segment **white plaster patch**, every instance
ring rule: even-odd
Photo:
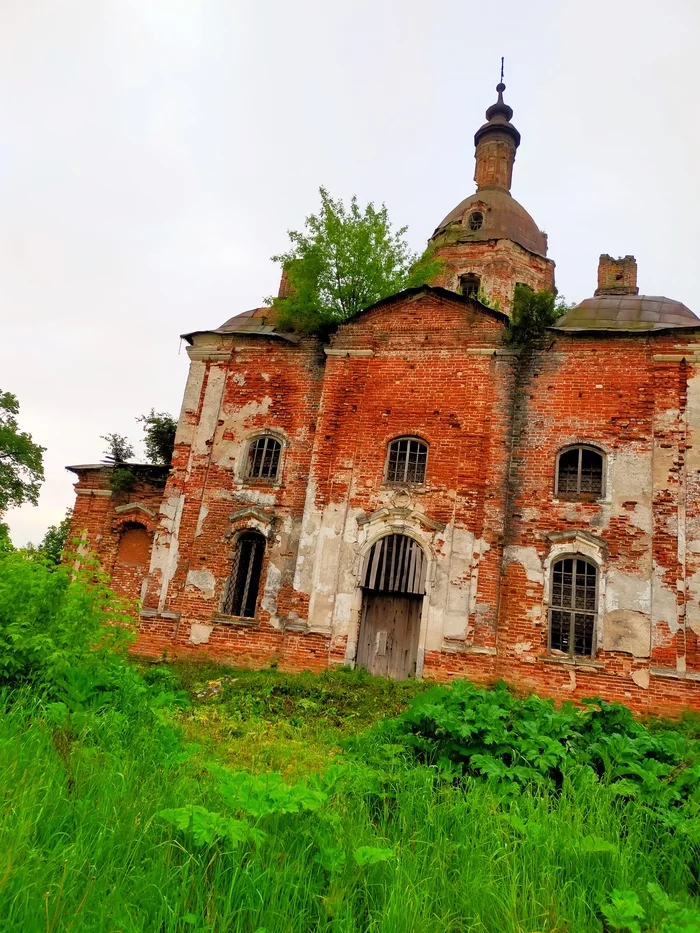
[[[526,575],[526,579],[530,582],[544,585],[544,575],[542,563],[536,549],[533,546],[527,547],[511,545],[504,549],[504,565],[511,563],[519,563],[523,568]]]
[[[235,384],[242,386],[246,383],[245,375],[241,373],[234,373],[232,377]]]
[[[213,574],[206,570],[189,570],[186,579],[186,584],[200,590],[204,598],[210,599],[214,596],[215,588],[215,580]]]
[[[611,612],[617,610],[627,610],[639,613],[649,614],[651,610],[651,581],[642,573],[634,575],[610,568],[606,576],[606,611]]]
[[[663,572],[661,568],[655,567],[652,579],[652,622],[653,626],[662,621],[666,622],[673,636],[679,629],[677,613],[678,609],[676,591],[667,586],[663,578]]]
[[[532,649],[532,642],[518,642],[514,644],[513,648],[516,654],[520,656]]]
[[[641,669],[632,672],[631,677],[636,684],[643,689],[648,689],[650,682],[650,674],[649,670]]]
[[[617,651],[630,654],[637,658],[649,657],[651,645],[651,619],[648,614],[626,610],[617,610],[606,613],[603,626],[604,642],[604,650],[609,651]]]
[[[273,616],[277,616],[277,599],[282,583],[282,572],[278,566],[270,559],[267,575],[265,582],[263,598],[261,602],[262,608]]]
[[[192,623],[190,631],[189,640],[192,644],[196,645],[205,644],[209,642],[211,634],[214,626],[200,623]]]
[[[195,536],[196,537],[200,536],[202,532],[203,524],[208,514],[208,508],[203,502],[200,508],[200,510],[196,527]]]
[[[349,623],[351,619],[351,614],[353,602],[353,597],[351,593],[342,593],[337,596],[335,603],[334,621],[341,623]]]

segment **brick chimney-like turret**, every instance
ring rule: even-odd
[[[637,286],[637,265],[634,256],[630,255],[616,259],[606,254],[602,254],[599,259],[598,274],[598,286],[595,292],[595,296],[606,295],[613,295],[638,294],[639,290]]]

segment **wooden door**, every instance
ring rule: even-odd
[[[364,595],[356,661],[358,667],[365,668],[372,674],[400,680],[415,676],[423,596],[365,591]]]

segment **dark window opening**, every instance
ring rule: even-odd
[[[246,532],[239,537],[233,561],[232,571],[227,583],[222,608],[224,614],[248,618],[254,618],[260,583],[265,546],[265,537],[256,532]]]
[[[251,442],[248,453],[247,476],[250,478],[277,479],[281,450],[281,443],[272,437],[264,436]]]
[[[592,656],[596,613],[597,593],[597,569],[594,564],[580,558],[565,558],[555,563],[552,570],[552,596],[550,604],[550,649],[562,652],[571,656]]]
[[[413,539],[403,534],[390,534],[378,540],[372,547],[365,561],[362,582],[364,588],[375,592],[420,595],[425,592],[426,561],[421,546]]]
[[[601,453],[591,448],[585,447],[575,447],[561,453],[558,460],[556,490],[557,495],[570,498],[589,499],[599,498],[603,493],[603,457]]]
[[[481,281],[479,276],[472,273],[460,276],[460,293],[466,297],[472,297],[476,298],[479,294]]]
[[[392,483],[423,483],[425,479],[428,447],[424,442],[413,438],[401,438],[391,442],[389,446],[386,469],[386,481]]]
[[[468,220],[468,225],[470,230],[475,232],[481,229],[484,220],[484,216],[482,212],[478,211],[474,211],[469,215]]]

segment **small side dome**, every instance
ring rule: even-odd
[[[568,332],[595,331],[605,330],[627,332],[645,332],[684,327],[700,327],[700,319],[682,303],[662,296],[627,295],[602,295],[586,299],[559,319],[553,329]]]
[[[498,188],[482,188],[464,200],[442,220],[431,237],[431,241],[436,239],[448,229],[457,226],[462,228],[456,231],[458,241],[474,242],[495,239],[510,239],[532,252],[545,257],[547,253],[547,239],[545,234],[540,231],[532,217],[508,192]]]

